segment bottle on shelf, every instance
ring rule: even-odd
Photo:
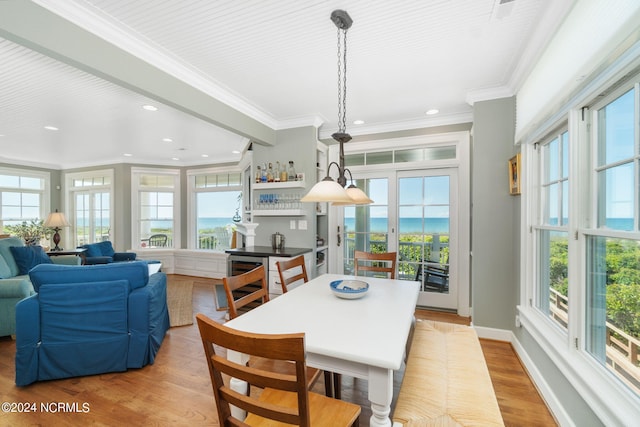
[[[287,173],[288,175],[288,181],[295,181],[296,179],[296,174],[293,161],[289,161],[288,164],[289,164]]]
[[[281,181],[280,172],[280,162],[278,161],[277,160],[276,165],[274,172],[274,176],[273,181],[275,182],[279,182]]]
[[[260,183],[262,178],[262,174],[261,167],[262,166],[258,165],[255,177],[255,181],[256,183]]]
[[[274,178],[273,171],[272,163],[269,163],[267,173],[267,182],[273,182]]]
[[[262,170],[261,181],[262,183],[266,183],[267,181],[267,172],[266,163],[263,163]]]
[[[286,165],[283,161],[281,169],[279,171],[280,177],[280,181],[282,182],[286,182],[288,179],[288,175],[286,169]]]

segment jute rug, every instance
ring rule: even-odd
[[[193,286],[193,281],[189,280],[171,280],[167,285],[167,301],[171,327],[189,325],[193,324],[193,306],[192,302]]]

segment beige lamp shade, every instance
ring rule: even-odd
[[[353,201],[342,186],[330,178],[325,178],[325,179],[315,184],[311,189],[304,197],[299,200],[302,202],[341,202],[349,204],[353,203]]]
[[[47,218],[44,223],[44,226],[52,228],[56,228],[69,227],[70,225],[62,212],[57,212],[57,211],[49,214]]]
[[[374,201],[367,196],[364,192],[354,185],[352,183],[346,190],[346,192],[349,196],[351,200],[350,202],[335,202],[331,204],[337,206],[356,205],[372,204]]]

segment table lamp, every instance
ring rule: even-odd
[[[59,247],[60,237],[59,232],[62,227],[66,227],[70,226],[63,213],[59,212],[56,208],[56,211],[49,214],[47,218],[44,223],[44,226],[49,227],[54,229],[53,242],[56,246],[51,251],[60,251],[64,248]]]

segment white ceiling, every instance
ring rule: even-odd
[[[569,0],[433,0],[429,1],[291,0],[266,1],[256,0],[71,0],[64,2],[37,0],[33,1],[105,39],[118,43],[129,52],[144,51],[150,61],[182,67],[182,80],[205,82],[199,89],[273,129],[313,124],[320,125],[320,136],[324,138],[337,128],[337,34],[329,15],[333,9],[346,9],[355,22],[348,33],[348,62],[347,131],[353,135],[470,122],[473,101],[513,95],[573,2]],[[237,161],[249,139],[160,103],[129,88],[123,87],[24,47],[7,33],[0,41],[0,161],[68,168],[120,162],[183,166]],[[155,113],[140,108],[147,103],[159,106]],[[425,112],[434,107],[441,113],[426,117]],[[59,131],[44,130],[45,125],[57,126]],[[365,120],[365,125],[352,125],[355,119]]]

